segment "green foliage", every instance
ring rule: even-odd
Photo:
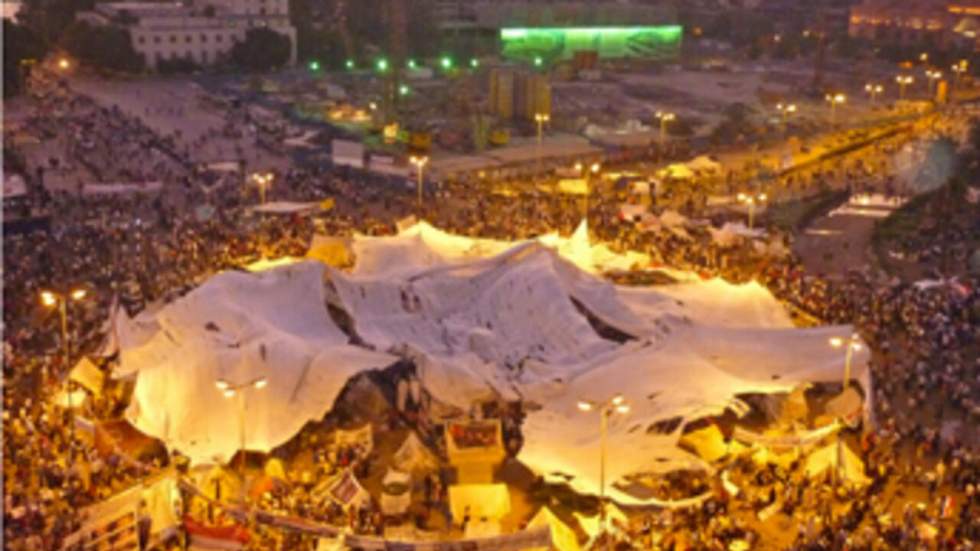
[[[83,21],[73,23],[65,29],[61,36],[60,43],[62,47],[82,62],[97,67],[110,70],[130,72],[137,72],[143,69],[144,63],[143,57],[133,49],[129,31],[123,28],[114,26],[93,26]]]
[[[29,60],[35,60],[41,61],[46,52],[46,48],[42,40],[33,30],[26,26],[14,23],[8,19],[3,19],[3,69],[4,97],[10,97],[22,92],[23,78],[29,69]]]
[[[235,44],[231,52],[231,58],[234,63],[242,68],[253,71],[266,71],[283,66],[289,61],[291,50],[291,42],[289,37],[266,28],[249,29],[244,40]]]

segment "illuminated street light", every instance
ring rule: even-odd
[[[660,134],[659,136],[661,145],[665,144],[666,136],[666,131],[667,123],[676,119],[676,114],[668,112],[657,111],[655,116],[660,122]]]
[[[63,57],[58,60],[57,64],[59,69],[63,71],[64,71],[68,70],[71,66],[71,65],[70,61],[66,58]]]
[[[844,374],[842,390],[841,396],[846,392],[850,385],[851,364],[853,353],[857,351],[861,350],[862,346],[858,335],[855,333],[846,339],[839,337],[830,337],[829,342],[830,346],[834,348],[846,347]],[[836,479],[840,479],[842,474],[842,441],[841,434],[844,424],[839,418],[838,421],[839,425],[837,433],[837,452],[838,468],[836,474]]]
[[[768,198],[765,193],[761,193],[753,195],[742,193],[738,193],[737,198],[738,202],[748,205],[748,227],[753,229],[754,219],[754,213],[756,205],[766,203]]]
[[[383,58],[377,60],[376,65],[377,70],[380,72],[386,72],[388,69],[388,63],[387,59]]]
[[[836,108],[838,104],[842,104],[846,102],[846,96],[841,93],[835,94],[827,94],[824,99],[831,104],[831,123],[834,123],[836,119]]]
[[[411,59],[410,58],[407,62],[407,65],[409,69],[416,69],[417,67],[415,60]]]
[[[399,86],[399,94],[402,96],[408,95],[410,92],[410,88],[406,85],[403,84]]]
[[[778,112],[780,113],[781,123],[785,125],[787,117],[791,114],[796,113],[798,107],[794,104],[788,104],[778,103],[776,107]]]
[[[838,337],[831,337],[828,342],[832,348],[840,348],[846,346],[844,379],[843,380],[845,390],[850,383],[851,363],[853,352],[861,350],[862,346],[858,334],[852,334],[849,338],[845,339]]]
[[[441,67],[445,70],[450,70],[452,67],[453,63],[451,57],[447,56],[443,56],[440,61],[440,63]]]
[[[233,384],[223,379],[218,379],[214,382],[216,387],[227,400],[238,396],[240,431],[240,441],[239,452],[242,456],[241,465],[241,477],[244,482],[245,472],[246,428],[245,423],[246,412],[245,391],[252,389],[260,390],[267,386],[268,380],[264,377],[260,377],[247,382],[238,384]]]
[[[536,67],[541,67],[543,64],[543,58],[539,56],[535,56],[533,62]]]
[[[409,160],[417,169],[417,190],[418,194],[417,203],[417,211],[421,217],[423,192],[423,169],[430,159],[426,156],[416,156],[412,155]]]
[[[257,185],[260,195],[260,204],[265,204],[266,200],[267,188],[271,186],[275,177],[274,173],[268,172],[266,173],[253,173],[251,176],[252,181]]]
[[[937,70],[926,70],[925,74],[928,80],[929,88],[929,94],[932,95],[935,85],[936,81],[942,78],[942,72]]]
[[[905,99],[905,88],[914,82],[914,77],[907,75],[900,75],[896,77],[896,81],[899,85],[900,89],[900,99]]]
[[[540,171],[542,153],[541,151],[542,145],[543,125],[550,121],[550,115],[546,113],[535,113],[534,119],[537,125],[537,158],[538,170]]]
[[[883,92],[884,88],[881,84],[869,83],[865,85],[865,91],[870,95],[872,103],[876,103],[877,96]]]
[[[959,63],[951,66],[951,71],[956,75],[955,82],[958,85],[963,75],[967,69],[965,59]]]
[[[355,63],[352,59],[348,59],[347,61],[346,59],[345,65],[348,70],[353,70],[355,67]]]
[[[66,367],[70,366],[71,357],[70,344],[67,321],[68,315],[68,301],[78,302],[84,299],[88,293],[84,288],[76,288],[64,295],[48,290],[41,291],[40,300],[44,306],[50,308],[57,307],[60,319],[61,337],[65,363]],[[65,381],[68,401],[69,416],[71,416],[70,431],[71,439],[74,440],[74,412],[73,397],[69,384],[70,378]],[[73,458],[74,454],[70,446],[69,451],[69,459]],[[47,379],[46,366],[42,374],[42,378]]]
[[[585,412],[597,411],[600,419],[600,533],[605,533],[608,539],[607,512],[607,506],[605,496],[605,469],[607,452],[606,447],[608,421],[609,417],[615,414],[624,415],[628,414],[631,407],[622,395],[618,394],[603,403],[597,403],[586,400],[581,400],[576,404],[579,410]]]
[[[309,62],[308,67],[310,71],[314,72],[319,71],[320,67],[321,67],[319,61],[315,60],[313,60]]]
[[[478,59],[473,57],[470,61],[470,66],[475,69],[479,67],[480,64]]]

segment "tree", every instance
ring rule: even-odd
[[[33,30],[43,41],[49,44],[58,42],[63,32],[72,24],[78,12],[93,9],[96,0],[24,0],[17,14],[17,20]]]
[[[245,40],[237,43],[232,47],[231,58],[234,63],[245,69],[253,71],[267,71],[285,65],[289,60],[292,46],[289,37],[266,28],[256,28],[247,30]]]
[[[24,77],[30,60],[40,61],[46,53],[46,48],[40,37],[29,27],[15,23],[8,19],[3,19],[3,69],[4,97],[11,97],[22,91]]]
[[[123,28],[114,26],[93,26],[83,21],[74,23],[65,29],[60,40],[61,46],[83,62],[99,68],[119,71],[134,72],[142,70],[144,63],[143,57],[133,49],[129,31]]]

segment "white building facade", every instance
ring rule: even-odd
[[[201,66],[213,65],[226,61],[235,43],[244,40],[248,29],[267,28],[288,37],[291,43],[290,64],[296,63],[296,29],[289,23],[288,0],[194,0],[187,3],[159,3],[127,2],[96,4],[95,10],[79,16],[95,24],[113,24],[128,28],[134,49],[143,56],[147,69],[156,70],[161,62],[185,59]]]

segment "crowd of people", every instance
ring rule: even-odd
[[[30,199],[51,213],[51,231],[4,236],[4,538],[7,549],[53,549],[80,524],[79,510],[145,477],[155,466],[139,467],[113,450],[101,449],[78,428],[78,417],[114,418],[125,408],[125,391],[69,409],[52,405],[61,392],[76,390],[66,377],[77,358],[96,354],[106,342],[106,323],[114,304],[121,304],[130,315],[184,293],[214,273],[263,257],[303,256],[314,234],[393,233],[395,220],[414,213],[453,233],[514,240],[556,231],[569,234],[585,216],[594,237],[617,248],[644,251],[666,265],[739,281],[757,279],[797,309],[827,322],[853,323],[874,350],[872,369],[875,426],[864,443],[871,485],[836,493],[829,484],[806,484],[797,478],[800,470],[735,465],[766,500],[748,500],[724,494],[696,507],[640,517],[629,531],[635,545],[661,549],[716,548],[742,539],[750,543],[766,532],[756,519],[760,509],[774,504],[800,528],[793,549],[918,549],[920,545],[965,550],[980,537],[980,463],[975,452],[980,372],[976,351],[980,287],[975,279],[929,288],[886,282],[868,271],[856,271],[840,281],[807,274],[796,258],[763,253],[748,239],[726,247],[714,242],[706,228],[692,224],[684,232],[642,231],[618,217],[620,198],[601,187],[586,201],[532,193],[514,197],[474,192],[473,187],[445,182],[429,194],[422,213],[416,213],[415,194],[402,181],[346,169],[293,169],[280,173],[269,192],[272,197],[300,201],[336,198],[335,210],[319,216],[267,216],[246,212],[255,190],[242,187],[238,178],[207,184],[174,160],[165,140],[115,110],[103,108],[59,85],[58,92],[38,97],[27,129],[51,126],[52,117],[76,135],[66,155],[78,162],[87,157],[104,177],[127,179],[155,178],[166,183],[160,194],[91,196],[77,190],[46,190],[34,179]],[[381,534],[385,520],[373,505],[354,514],[316,503],[305,485],[295,484],[270,492],[269,507],[330,523],[351,525],[359,533]],[[43,290],[56,291],[67,303],[67,341],[62,337],[58,313],[38,300]],[[676,204],[689,218],[701,216],[705,203],[688,196]],[[890,514],[896,505],[881,498],[883,488],[907,506],[900,516]],[[938,506],[946,495],[955,500],[953,514]],[[252,542],[256,550],[271,541],[268,533]],[[279,545],[292,545],[292,536],[276,536]],[[88,291],[78,302],[70,297],[77,288]]]

